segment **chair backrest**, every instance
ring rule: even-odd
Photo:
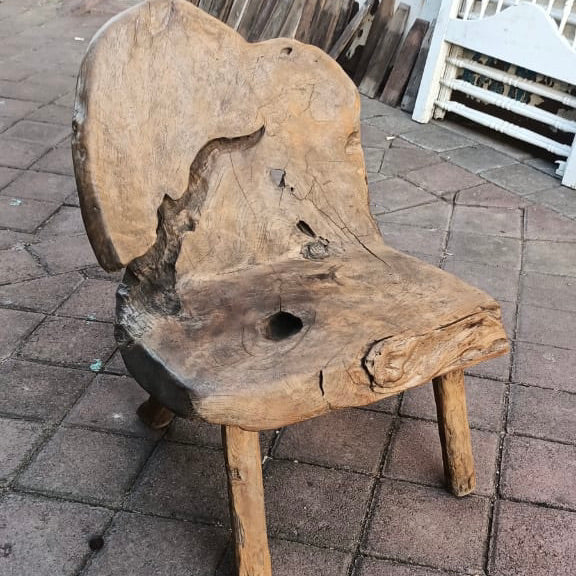
[[[352,82],[334,61],[321,50],[285,38],[250,45],[229,27],[182,0],[153,0],[138,5],[114,18],[95,36],[84,59],[78,83],[74,120],[73,156],[83,216],[91,243],[102,266],[112,271],[126,265],[179,235],[180,239],[169,257],[193,274],[215,274],[292,256],[322,259],[325,251],[337,251],[359,239],[368,245],[380,239],[369,212],[363,158],[359,134],[359,96]]]

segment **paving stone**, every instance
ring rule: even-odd
[[[220,528],[196,525],[192,523],[160,518],[155,518],[134,514],[120,513],[115,519],[112,527],[105,539],[105,546],[90,565],[86,572],[86,576],[115,576],[119,574],[145,576],[157,576],[161,574],[185,574],[189,576],[206,576],[214,573],[225,548],[228,538],[228,533]]]
[[[56,421],[63,417],[67,411],[76,401],[93,378],[93,373],[16,360],[8,360],[0,365],[0,412],[30,418],[52,421]]]
[[[576,340],[574,337],[574,327],[576,324],[576,312],[561,311],[526,305],[521,305],[519,313],[519,324],[518,339],[524,341],[539,344],[548,345],[576,350]]]
[[[14,474],[27,457],[42,438],[43,429],[41,424],[37,423],[5,418],[0,417],[0,482],[7,479]]]
[[[519,210],[515,210],[496,208],[461,206],[456,206],[454,210],[452,228],[455,231],[488,235],[521,238],[522,228],[522,215]]]
[[[33,278],[36,278],[47,275],[44,270],[24,248],[18,247],[7,250],[0,251],[0,284],[18,282]]]
[[[531,201],[549,206],[550,207],[564,215],[572,218],[576,217],[576,196],[573,189],[565,187],[559,187],[556,182],[556,187],[548,190],[542,190],[533,194],[528,197]]]
[[[118,283],[122,280],[124,274],[124,270],[120,270],[112,272],[108,272],[104,270],[98,265],[93,265],[84,269],[83,273],[87,278],[92,279],[99,279],[103,280],[112,281]]]
[[[500,431],[502,427],[502,419],[504,407],[504,399],[506,388],[504,383],[496,381],[468,376],[466,380],[466,392],[468,415],[470,427],[493,431]],[[405,391],[403,397],[400,412],[403,415],[437,421],[437,416],[433,388],[430,383]]]
[[[113,435],[87,430],[63,428],[57,431],[53,438],[47,443],[16,481],[20,487],[37,491],[90,502],[116,506],[120,505],[131,485],[147,459],[154,444],[148,440]]]
[[[58,206],[53,203],[36,201],[36,200],[5,197],[0,197],[0,226],[23,232],[34,232],[35,229],[46,220],[57,210]]]
[[[38,233],[38,238],[48,238],[58,236],[71,236],[84,235],[85,228],[83,222],[80,210],[74,207],[62,206],[59,211],[50,218]]]
[[[370,196],[370,207],[374,213],[388,212],[432,202],[436,200],[434,196],[403,180],[398,178],[392,178],[383,180],[369,186]]]
[[[42,105],[40,102],[22,100],[6,98],[0,98],[0,117],[6,117],[19,119],[29,114]],[[3,62],[3,70],[5,67],[7,63]]]
[[[67,316],[85,319],[113,322],[115,317],[115,296],[117,288],[117,283],[101,280],[97,280],[87,279],[73,295],[58,309],[57,314],[63,316]]]
[[[437,258],[441,256],[444,239],[446,235],[446,231],[433,228],[419,228],[411,226],[401,225],[390,222],[381,222],[377,219],[379,228],[385,244],[399,251],[413,253],[418,252],[436,257]]]
[[[511,356],[509,353],[488,361],[480,363],[468,369],[467,374],[478,377],[492,379],[508,380],[510,371],[511,360]]]
[[[576,312],[576,278],[572,277],[552,276],[533,272],[529,272],[521,275],[522,291],[521,290],[522,303],[530,305]]]
[[[533,158],[527,159],[524,163],[550,176],[555,177],[558,181],[561,178],[555,174],[558,166],[555,162],[550,159],[539,157]]]
[[[501,494],[506,498],[558,506],[576,509],[576,447],[532,438],[509,436],[505,440],[502,461],[502,471],[500,487]]]
[[[0,251],[7,250],[14,248],[19,249],[23,249],[26,244],[30,243],[34,240],[34,236],[30,234],[25,233],[21,233],[10,230],[4,230],[0,229]]]
[[[441,162],[441,159],[435,154],[431,152],[417,148],[408,148],[401,146],[395,146],[394,141],[391,146],[385,153],[384,160],[380,169],[380,172],[388,177],[402,176],[412,171]]]
[[[409,115],[397,110],[395,111],[383,116],[377,116],[366,119],[364,123],[377,127],[389,136],[396,136],[405,132],[415,130],[413,129],[418,128],[418,124],[411,120]]]
[[[3,134],[0,138],[0,164],[8,167],[24,169],[27,168],[42,156],[48,149],[47,145],[8,138]]]
[[[474,145],[443,153],[442,157],[454,164],[474,173],[479,173],[488,170],[508,166],[517,162],[517,160],[509,156],[497,151],[490,147],[482,145]]]
[[[448,130],[434,124],[428,124],[423,126],[419,129],[411,132],[407,132],[403,134],[403,138],[424,148],[438,152],[443,152],[449,150],[466,147],[472,145],[472,141],[465,137],[452,131]]]
[[[27,171],[14,181],[2,191],[2,196],[6,196],[12,198],[25,198],[60,204],[68,197],[70,193],[74,192],[76,187],[73,177],[40,172]]]
[[[67,127],[57,124],[53,124],[28,120],[21,120],[10,128],[4,132],[3,136],[6,137],[24,141],[48,145],[56,145],[61,141],[70,133],[71,129]]]
[[[97,360],[104,362],[111,356],[116,346],[113,334],[113,325],[111,324],[66,318],[49,317],[29,338],[22,351],[24,357],[48,362],[77,365],[87,368]]]
[[[518,271],[474,262],[464,262],[451,259],[446,262],[444,269],[448,272],[454,274],[466,282],[486,292],[496,299],[511,302],[515,302],[517,298],[519,277]]]
[[[84,234],[75,236],[63,236],[44,240],[32,247],[32,251],[39,256],[42,261],[45,262],[49,270],[53,274],[63,273],[96,265],[97,261],[93,253],[92,249],[86,236]]]
[[[387,140],[388,134],[376,127],[369,124],[363,124],[361,127],[361,142],[363,147],[368,147],[386,149],[390,146],[390,141]]]
[[[41,322],[44,316],[36,313],[11,310],[7,309],[0,309],[0,326],[2,326],[0,333],[0,361],[11,355],[18,347],[26,336],[33,331],[36,326]]]
[[[454,232],[450,237],[447,250],[448,252],[448,260],[455,260],[481,263],[481,264],[504,267],[510,270],[519,270],[521,258],[521,242],[516,239],[467,233],[463,232]]]
[[[489,207],[515,209],[523,208],[530,205],[529,201],[522,197],[514,193],[499,187],[492,183],[485,183],[459,192],[456,199],[456,204],[463,205]]]
[[[367,172],[378,172],[382,163],[384,155],[384,151],[379,148],[369,148],[365,147],[363,150],[364,154],[365,167]]]
[[[558,181],[551,177],[535,169],[523,164],[514,164],[514,165],[493,169],[482,173],[482,177],[490,181],[503,188],[524,196],[543,190],[549,189],[558,186]]]
[[[525,270],[551,274],[555,274],[576,277],[576,243],[560,242],[534,241],[527,241],[526,245]]]
[[[122,357],[119,351],[116,351],[106,365],[106,371],[114,374],[123,375],[130,375],[126,367]]]
[[[151,458],[136,484],[128,504],[129,508],[142,512],[191,520],[228,525],[227,486],[223,452],[212,449],[186,445],[180,445],[162,442]]]
[[[0,97],[5,97],[23,100],[33,100],[44,103],[48,103],[57,98],[64,92],[68,92],[69,88],[65,89],[45,81],[41,84],[27,79],[19,82],[14,82],[6,80],[0,80]]]
[[[572,537],[576,532],[576,514],[521,503],[501,501],[497,505],[497,543],[494,549],[494,555],[490,567],[490,573],[496,576],[565,576],[576,572],[576,539]]]
[[[423,188],[426,190],[440,194],[454,192],[482,184],[483,182],[479,177],[457,166],[444,162],[419,169],[406,174],[406,179]]]
[[[20,175],[25,173],[21,170],[18,169],[0,166],[0,189],[4,188],[11,182],[16,179]]]
[[[36,170],[74,176],[72,161],[72,155],[70,145],[71,144],[67,143],[57,147],[50,151],[32,166],[32,170]]]
[[[576,395],[563,392],[525,386],[513,385],[511,389],[510,412],[508,419],[508,432],[527,435],[554,441],[576,443],[576,420],[573,416],[576,412]]]
[[[451,206],[444,202],[438,201],[434,203],[386,214],[379,215],[376,220],[380,223],[387,223],[407,225],[423,228],[429,228],[435,230],[447,230],[451,211]]]
[[[349,409],[336,412],[287,427],[275,451],[275,457],[340,468],[361,472],[377,473],[382,455],[387,447],[392,418],[388,415],[376,412]]]
[[[573,350],[567,350],[524,342],[517,342],[514,363],[514,380],[526,384],[576,393],[576,355]]]
[[[364,475],[283,461],[273,460],[265,471],[265,487],[267,502],[267,516],[270,533],[279,537],[319,546],[352,550],[360,534],[363,519],[372,483],[372,479]]]
[[[396,560],[470,573],[482,572],[484,551],[487,543],[490,503],[488,499],[476,496],[458,499],[442,489],[417,486],[399,481],[383,480],[377,489],[375,513],[370,523],[365,547],[366,551]]]
[[[49,104],[39,108],[29,115],[27,117],[28,119],[38,121],[64,125],[67,126],[71,126],[72,120],[72,110],[68,107],[60,106],[53,104]]]
[[[412,565],[400,564],[386,560],[382,560],[371,558],[363,558],[358,571],[353,574],[356,576],[450,576],[446,571],[439,571],[431,568],[417,567]],[[455,574],[451,572],[450,574]]]
[[[379,401],[359,408],[363,410],[383,412],[389,414],[397,414],[400,405],[401,395],[395,394],[397,395],[390,396]]]
[[[51,313],[74,291],[83,280],[82,276],[76,272],[32,280],[0,286],[0,305],[12,307],[23,308],[46,313]]]
[[[395,433],[386,462],[384,473],[386,477],[434,486],[445,486],[441,448],[437,425],[434,423],[403,418]],[[498,434],[477,430],[471,431],[477,481],[476,494],[491,496],[494,492],[499,440]]]
[[[319,548],[312,546],[289,541],[272,538],[269,542],[272,562],[272,573],[276,576],[288,576],[313,574],[317,576],[346,576],[352,560],[352,555],[331,549]],[[233,555],[230,546],[223,562],[219,567],[215,576],[229,576],[235,572]]]
[[[102,534],[112,516],[112,511],[76,503],[46,499],[28,495],[8,494],[0,505],[0,542],[4,543],[0,560],[3,576],[72,576],[77,573],[90,553],[89,540],[96,535]]]
[[[363,120],[375,116],[383,116],[388,115],[394,113],[395,109],[387,105],[380,102],[376,99],[372,99],[361,95],[361,119]]]
[[[576,242],[576,221],[566,218],[551,210],[542,206],[534,205],[526,208],[526,224],[525,239],[530,240],[545,240],[567,242]]]
[[[501,317],[504,328],[508,338],[513,338],[516,333],[516,326],[517,322],[516,315],[516,302],[511,302],[501,301],[499,303],[501,311]]]
[[[160,432],[152,430],[141,422],[136,413],[138,406],[150,397],[144,389],[139,386],[134,379],[124,376],[99,375],[91,384],[80,400],[72,409],[65,420],[66,424],[76,424],[131,435],[155,439],[161,436]]]

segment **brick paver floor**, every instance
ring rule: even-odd
[[[471,369],[468,381],[470,419],[478,470],[478,493],[456,500],[442,488],[442,468],[430,385],[363,409],[344,411],[286,429],[262,434],[266,494],[275,576],[432,576],[469,574],[499,576],[568,576],[576,572],[576,194],[551,176],[552,164],[513,144],[447,121],[421,126],[399,111],[363,98],[363,135],[373,211],[386,242],[476,284],[500,300],[512,348],[511,355]],[[146,396],[125,371],[113,340],[114,291],[118,276],[104,273],[97,265],[83,231],[73,177],[69,139],[76,71],[91,35],[117,8],[132,1],[0,0],[0,575],[5,576],[231,575],[232,567],[222,451],[218,427],[177,419],[163,435],[142,427],[133,413]]]

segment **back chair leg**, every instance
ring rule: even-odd
[[[237,571],[238,576],[271,576],[271,563],[267,537],[263,485],[259,436],[258,432],[246,431],[238,427],[222,426],[222,436],[226,460],[231,520],[234,540]]]
[[[446,482],[456,496],[465,496],[474,490],[476,484],[470,432],[467,415],[463,370],[455,370],[433,380],[433,384],[438,418],[438,422]]]
[[[174,413],[151,396],[137,408],[137,414],[142,422],[152,429],[155,430],[159,430],[168,426],[172,421],[174,417]]]

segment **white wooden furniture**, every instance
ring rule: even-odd
[[[576,98],[569,93],[576,82],[576,8],[574,0],[535,0],[523,2],[516,0],[443,0],[439,14],[413,116],[416,121],[426,124],[432,117],[442,118],[446,112],[452,112],[489,128],[547,150],[559,158],[558,174],[563,176],[562,184],[576,189],[576,152],[572,137],[576,132],[576,121],[570,119],[570,109],[576,109]],[[558,133],[569,134],[568,145],[565,137],[557,139],[517,125],[497,115],[488,114],[452,100],[452,94],[456,91],[501,109],[505,118],[506,110],[551,127]],[[463,68],[491,80],[526,91],[534,95],[530,102],[526,103],[475,85],[458,76]],[[465,54],[478,53],[511,64],[510,70],[504,71],[482,64]],[[545,99],[560,103],[569,112],[561,116],[535,106],[533,100]],[[533,81],[515,73],[514,65],[554,80],[546,84]]]

